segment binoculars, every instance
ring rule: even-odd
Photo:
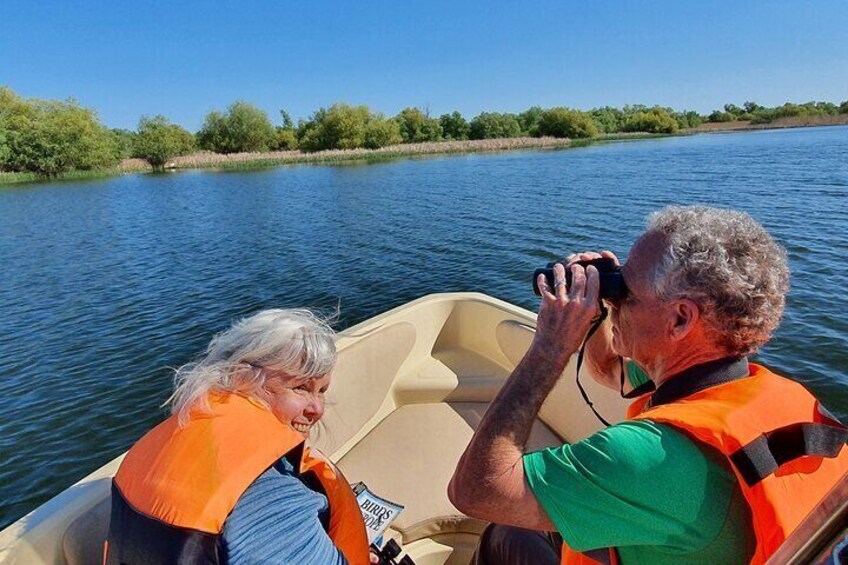
[[[627,294],[627,289],[619,267],[612,258],[599,258],[591,260],[575,262],[585,268],[591,265],[598,270],[600,278],[600,289],[599,298],[611,300],[623,300]],[[564,258],[547,264],[545,268],[535,269],[532,282],[535,295],[542,295],[537,283],[537,279],[540,274],[544,274],[550,289],[554,289],[554,276],[553,267],[557,262],[564,266],[568,263]],[[571,288],[571,271],[567,267],[565,271],[566,281],[566,290]]]

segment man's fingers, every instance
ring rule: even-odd
[[[607,250],[603,250],[600,255],[605,258],[613,259],[616,265],[620,265],[620,262],[616,255],[611,251]]]
[[[569,290],[568,294],[571,299],[584,297],[586,281],[586,273],[584,268],[579,265],[575,264],[570,267],[571,271],[571,287]]]
[[[554,276],[554,293],[558,299],[564,300],[567,296],[565,268],[562,264],[558,263],[553,266]]]
[[[600,258],[603,256],[597,252],[587,251],[583,252],[569,255],[566,261],[566,267],[569,267],[576,262],[581,261],[589,261]]]
[[[590,265],[586,269],[586,286],[585,295],[586,299],[592,303],[597,303],[599,298],[600,284],[600,278],[599,273],[596,267]]]
[[[552,294],[552,290],[550,287],[544,274],[540,274],[536,279],[537,283],[537,287],[539,288],[541,296],[546,299],[555,300],[556,297]]]

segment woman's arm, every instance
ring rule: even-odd
[[[340,565],[348,563],[339,549],[335,546],[322,525],[320,515],[328,509],[327,499],[323,495],[311,490],[290,471],[291,466],[277,465],[260,475],[241,497],[225,523],[223,537],[229,563],[233,565],[262,562],[285,563],[319,563],[331,565]]]

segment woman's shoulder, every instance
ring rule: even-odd
[[[327,563],[333,563],[337,552],[321,526],[320,515],[327,510],[328,504],[325,496],[310,489],[296,476],[292,467],[284,458],[260,475],[241,496],[224,525],[223,536],[230,563],[237,563],[242,556],[254,560],[260,556],[279,558],[292,552],[307,555],[313,552],[327,553]],[[297,556],[291,555],[291,562],[298,562]]]

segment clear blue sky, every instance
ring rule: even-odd
[[[0,83],[27,97],[61,99],[72,97],[97,110],[105,125],[134,129],[141,115],[163,114],[194,132],[207,112],[241,98],[264,108],[278,122],[277,109],[286,108],[296,119],[337,101],[366,104],[391,116],[406,106],[426,107],[435,115],[459,109],[469,119],[481,111],[521,111],[531,106],[565,105],[585,109],[602,105],[657,104],[708,112],[726,103],[753,100],[766,105],[813,100],[841,101],[848,98],[848,1],[605,1],[386,1],[150,1],[0,0]]]

